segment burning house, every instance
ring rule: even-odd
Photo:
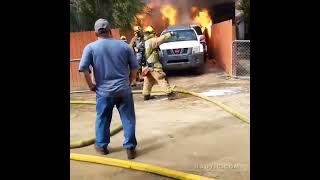
[[[234,40],[236,36],[235,12],[235,0],[145,0],[146,5],[145,10],[146,13],[137,15],[135,24],[145,27],[149,25],[153,26],[158,35],[169,26],[180,25],[199,25],[203,33],[206,37],[206,41],[208,42],[208,55],[209,59],[213,59],[218,62],[222,62],[221,65],[227,72],[229,71],[227,67],[229,62],[225,63],[225,61],[230,61],[231,57],[226,54],[231,54],[230,49],[226,50],[226,47],[231,46],[232,40]],[[226,27],[222,27],[227,22],[232,22],[230,26]]]

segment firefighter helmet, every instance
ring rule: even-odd
[[[145,34],[146,33],[154,34],[155,32],[152,26],[147,26],[144,30]]]
[[[127,40],[125,36],[121,36],[120,39],[121,40]]]
[[[137,32],[142,31],[141,27],[139,26],[134,26],[133,30],[134,28],[134,32]]]

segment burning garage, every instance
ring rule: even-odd
[[[180,31],[189,29],[193,29],[194,33],[189,34],[185,42],[179,42],[181,48],[171,43],[172,48],[165,47],[165,45],[161,46],[164,48],[159,54],[166,59],[165,64],[168,69],[180,69],[185,67],[189,67],[186,62],[190,62],[190,67],[197,67],[193,69],[200,73],[201,71],[202,58],[196,58],[196,53],[187,47],[182,47],[190,43],[189,40],[193,38],[203,45],[197,52],[204,54],[202,61],[211,60],[224,69],[227,73],[231,73],[231,48],[232,40],[235,39],[235,34],[233,22],[235,17],[235,2],[232,0],[217,0],[213,1],[209,0],[191,0],[187,1],[183,0],[145,0],[146,5],[143,14],[136,15],[136,24],[144,28],[149,25],[153,27],[158,35],[167,30],[167,28],[175,29],[184,26]],[[133,36],[132,32],[127,34],[129,38]],[[175,64],[170,66],[170,62]],[[183,33],[181,37],[187,34]],[[194,64],[198,62],[199,66]],[[177,58],[179,54],[181,57]]]
[[[75,11],[74,9],[82,9],[78,7],[80,2],[92,2],[89,0],[75,1],[71,1],[70,18],[71,25],[70,26],[72,32],[71,35],[71,51],[70,49],[71,58],[76,60],[80,58],[83,47],[90,42],[97,40],[92,29],[93,20],[100,17],[108,17],[113,25],[113,34],[114,38],[120,38],[120,35],[125,35],[129,43],[134,34],[130,26],[139,25],[143,28],[149,25],[153,26],[158,36],[167,28],[179,25],[191,25],[197,36],[197,40],[204,45],[202,49],[198,49],[204,52],[204,59],[213,62],[229,74],[232,72],[231,51],[232,40],[236,39],[235,16],[235,4],[234,0],[144,0],[143,13],[137,14],[133,16],[133,21],[130,19],[119,20],[123,15],[122,9],[114,5],[114,8],[121,9],[113,12],[109,4],[103,4],[100,0],[98,4],[91,4],[87,3],[85,7],[91,7],[85,11],[90,13],[83,15],[80,10]],[[185,53],[187,47],[180,48],[176,53]],[[179,49],[179,48],[173,48],[170,53],[174,53],[174,49]],[[187,58],[181,58],[180,61],[185,61]],[[194,52],[199,52],[196,47]],[[87,19],[92,16],[96,18]],[[193,51],[187,50],[188,53]],[[101,9],[108,9],[103,11]]]

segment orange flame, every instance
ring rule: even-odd
[[[198,12],[198,8],[194,6],[191,8],[191,14],[190,15],[192,19],[194,19]]]
[[[207,29],[208,35],[210,38],[211,36],[211,31],[212,21],[210,16],[208,12],[208,10],[204,9],[201,12],[200,10],[198,14],[194,19],[194,21],[200,24],[202,31],[206,31],[204,30]]]
[[[169,23],[168,21],[169,25],[175,25],[176,23],[176,18],[177,10],[172,6],[168,4],[164,6],[160,9],[162,15],[162,19],[164,20],[168,19]]]
[[[132,25],[132,30],[135,25],[139,25],[144,29],[148,24],[151,18],[150,17],[149,18],[147,14],[143,13],[139,14],[138,15],[137,13],[136,18],[134,25]],[[149,7],[151,10],[154,6],[154,3],[148,3],[150,4],[145,5],[143,11],[146,12],[147,12]]]
[[[147,7],[152,9],[155,8],[159,8],[161,6],[160,3],[161,5],[160,1],[156,1],[154,0],[146,4]]]

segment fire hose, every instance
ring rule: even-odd
[[[184,90],[180,88],[174,88],[173,91],[175,92],[192,95],[200,98],[215,104],[227,112],[249,125],[250,125],[249,118],[238,112],[234,110],[230,107],[226,105],[221,102],[211,98],[209,98],[198,93],[186,90]],[[94,143],[94,138],[89,138],[91,139],[77,141],[73,142],[70,144],[70,148],[78,148],[90,145]],[[93,100],[89,101],[77,100],[72,100],[71,99],[70,104],[85,104],[94,105],[97,103]],[[120,125],[110,131],[111,136],[122,130],[122,126]],[[166,94],[162,91],[152,91],[152,95],[164,95]],[[133,95],[134,94],[140,94],[143,92],[140,90],[132,90]],[[70,93],[81,93],[88,92],[91,90],[86,90],[84,91],[74,91]]]
[[[80,148],[86,146],[90,146],[88,145],[94,144],[95,140],[94,136],[93,138],[88,139],[84,140],[80,140],[76,141],[70,143],[70,149],[76,148]],[[110,130],[110,136],[112,136],[119,132],[123,129],[122,125],[119,125],[114,128]]]
[[[210,178],[205,177],[186,173],[173,170],[152,165],[130,161],[121,160],[109,158],[105,158],[97,156],[87,155],[82,154],[70,153],[70,159],[73,160],[82,161],[101,164],[109,165],[131,169],[154,173],[157,174],[177,179],[200,180],[209,180]],[[232,115],[249,125],[250,125],[249,118],[234,110],[228,106],[227,106],[221,102],[216,100],[191,91],[184,90],[180,88],[174,88],[172,92],[175,92],[192,95],[213,103]],[[77,141],[70,143],[70,148],[78,148],[90,145],[94,143],[95,137],[90,139]],[[94,101],[87,101],[71,100],[69,104],[89,104],[94,105],[97,103]],[[111,136],[122,130],[122,126],[120,125],[110,131],[110,136]],[[164,91],[151,91],[153,95],[157,94],[158,95],[165,95]],[[135,94],[139,94],[143,92],[140,90],[133,90],[132,93]],[[84,91],[75,91],[70,93],[78,93],[89,92],[89,90]]]
[[[160,167],[158,166],[138,162],[123,160],[116,159],[97,156],[81,154],[74,153],[70,153],[70,159],[72,160],[88,162],[106,165],[108,165],[125,168],[130,169],[131,169],[158,174],[164,176],[182,180],[215,180],[212,178],[201,176],[187,173]]]

